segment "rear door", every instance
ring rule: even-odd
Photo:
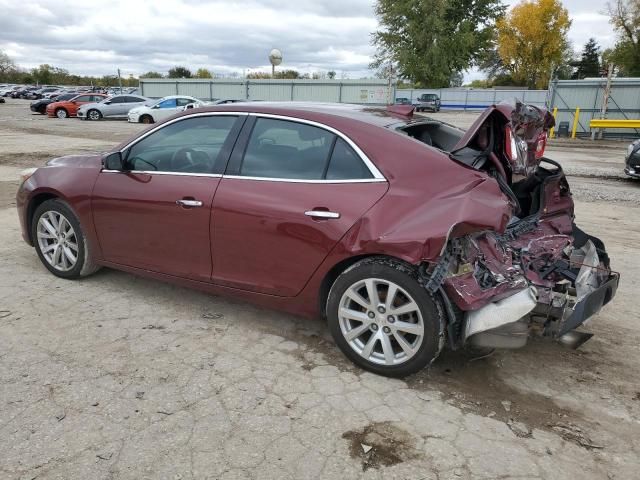
[[[323,260],[354,223],[386,192],[388,186],[386,180],[355,144],[335,130],[312,122],[271,115],[252,115],[246,123],[234,150],[228,168],[214,197],[212,223],[213,253],[213,283],[241,289],[281,296],[294,296],[299,293]]]

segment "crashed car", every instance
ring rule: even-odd
[[[570,188],[559,164],[543,156],[547,132],[554,120],[545,110],[517,103],[489,107],[468,131],[426,117],[414,118],[412,105],[394,105],[384,108],[350,105],[252,102],[191,109],[148,128],[105,154],[70,156],[50,160],[46,167],[25,171],[16,199],[24,240],[34,247],[45,268],[58,277],[75,280],[107,266],[301,315],[326,318],[333,337],[345,355],[362,368],[387,376],[406,376],[430,364],[445,347],[515,348],[525,346],[528,336],[538,334],[577,345],[587,337],[574,331],[615,296],[618,280],[601,241],[576,227]]]

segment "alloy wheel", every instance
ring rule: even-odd
[[[62,109],[59,109],[55,112],[57,117],[60,118],[65,118],[68,116],[67,111],[61,108]]]
[[[95,121],[100,120],[101,114],[96,110],[91,110],[88,112],[88,116],[90,120],[94,120]]]
[[[338,315],[340,330],[349,346],[364,359],[375,364],[389,366],[398,365],[406,362],[418,352],[424,340],[424,323],[419,306],[409,293],[394,282],[375,278],[369,278],[359,281],[350,286],[341,297]]]
[[[73,269],[78,260],[78,240],[75,232],[71,224],[66,217],[59,212],[53,211],[47,211],[40,216],[37,225],[37,237],[38,245],[43,257],[51,266],[57,270],[65,272]]]

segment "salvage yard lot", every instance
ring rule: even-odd
[[[625,143],[596,149],[585,143],[552,145],[547,154],[565,165],[575,195],[578,224],[603,239],[622,278],[617,297],[586,328],[597,335],[576,352],[551,342],[533,339],[523,350],[499,352],[478,361],[463,353],[444,352],[433,367],[401,382],[361,372],[339,353],[321,320],[309,321],[110,270],[73,283],[49,275],[31,248],[21,241],[14,200],[19,170],[40,165],[52,156],[108,149],[142,128],[125,122],[46,119],[28,112],[28,102],[9,100],[0,111],[0,479],[339,478],[457,479],[496,478],[637,479],[640,448],[640,309],[637,304],[636,279],[640,277],[640,218],[640,184],[621,177]],[[466,128],[475,119],[475,113],[443,112],[433,115]]]

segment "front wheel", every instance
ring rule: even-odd
[[[62,278],[73,279],[89,275],[97,270],[98,266],[93,262],[89,246],[84,235],[80,224],[75,214],[66,203],[58,199],[53,199],[43,202],[34,213],[31,229],[32,239],[39,257],[46,268],[55,275]]]
[[[378,374],[391,377],[404,377],[420,370],[431,363],[438,355],[444,342],[444,317],[440,305],[418,282],[415,268],[405,263],[382,257],[374,257],[358,262],[341,274],[331,288],[327,302],[327,318],[332,336],[343,353],[360,367]]]
[[[154,123],[153,118],[149,115],[144,115],[140,118],[140,122],[144,124],[150,124]]]
[[[61,119],[69,117],[68,116],[68,112],[63,108],[58,108],[55,112],[56,117]]]
[[[97,110],[96,109],[92,109],[87,112],[86,118],[90,120],[96,121],[101,119],[102,118],[102,114]]]

